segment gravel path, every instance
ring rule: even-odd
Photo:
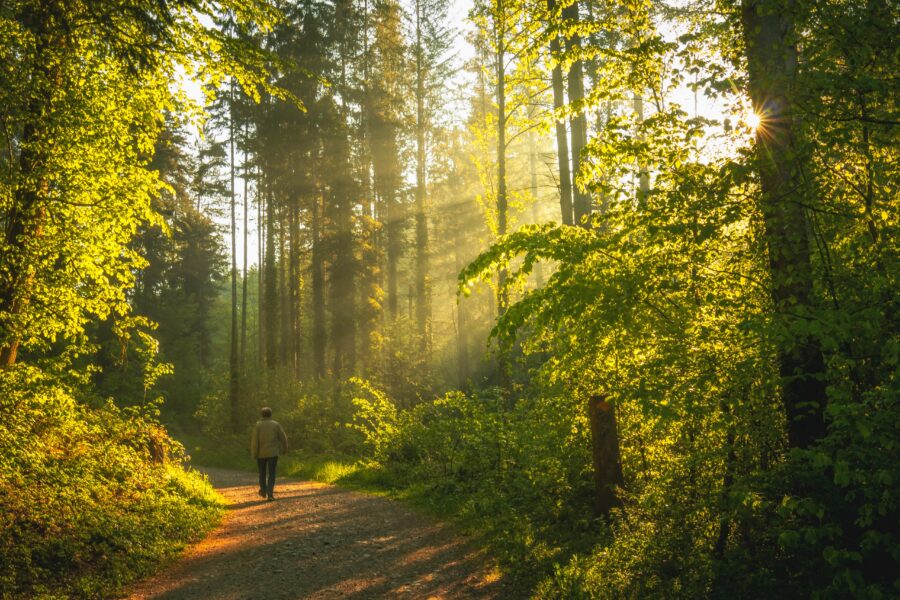
[[[218,469],[206,469],[211,482],[229,501],[225,522],[164,572],[135,586],[131,592],[131,599],[200,599],[221,600],[363,598],[449,599],[454,598],[503,598],[502,584],[484,556],[443,526],[394,501],[311,482],[278,478],[275,502],[266,502],[257,496],[256,474]]]

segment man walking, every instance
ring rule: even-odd
[[[257,461],[259,473],[259,495],[270,501],[274,500],[274,489],[276,468],[279,455],[287,453],[288,448],[286,435],[281,425],[272,419],[272,410],[268,406],[261,409],[262,419],[257,422],[253,429],[251,439],[251,455]]]

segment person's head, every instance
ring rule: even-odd
[[[267,407],[263,407],[261,410],[261,414],[263,418],[269,418],[272,416],[272,412],[271,408]]]

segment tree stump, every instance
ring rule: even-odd
[[[621,501],[616,492],[616,488],[622,486],[624,482],[619,450],[619,441],[613,405],[602,395],[594,395],[588,399],[588,411],[591,432],[594,475],[596,491],[596,504],[595,509],[598,516],[608,517],[612,508],[621,506]]]

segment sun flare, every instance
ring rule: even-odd
[[[759,127],[762,122],[761,116],[755,112],[749,112],[744,119],[750,129],[755,130]]]

